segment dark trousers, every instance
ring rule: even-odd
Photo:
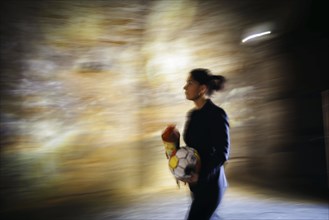
[[[207,185],[209,186],[199,187],[192,192],[192,202],[187,218],[187,220],[209,220],[219,205],[222,199],[225,189],[224,187],[220,187],[215,185]]]

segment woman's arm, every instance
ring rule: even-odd
[[[227,161],[229,157],[230,147],[230,141],[229,126],[228,119],[226,113],[223,111],[215,115],[215,116],[211,122],[210,132],[210,138],[209,142],[210,146],[210,154],[209,169],[211,175],[212,171],[218,167],[221,166]]]

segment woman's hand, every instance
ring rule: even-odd
[[[199,176],[197,173],[191,172],[191,177],[189,179],[188,178],[186,182],[188,182],[190,184],[196,184],[198,182]]]

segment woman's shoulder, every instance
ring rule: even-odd
[[[227,117],[226,111],[224,109],[219,106],[215,104],[211,101],[210,102],[209,107],[210,111],[217,115],[221,115],[222,116]]]
[[[225,110],[217,105],[213,104],[210,111],[208,116],[210,121],[223,122],[225,124],[229,125],[229,119],[227,114]]]

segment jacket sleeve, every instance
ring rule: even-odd
[[[210,138],[209,142],[210,146],[209,159],[210,159],[208,168],[209,168],[208,172],[208,177],[212,176],[215,172],[218,169],[228,160],[230,151],[230,142],[229,125],[227,116],[225,112],[223,112],[225,111],[217,113],[211,122],[211,124],[209,134],[210,134]]]

